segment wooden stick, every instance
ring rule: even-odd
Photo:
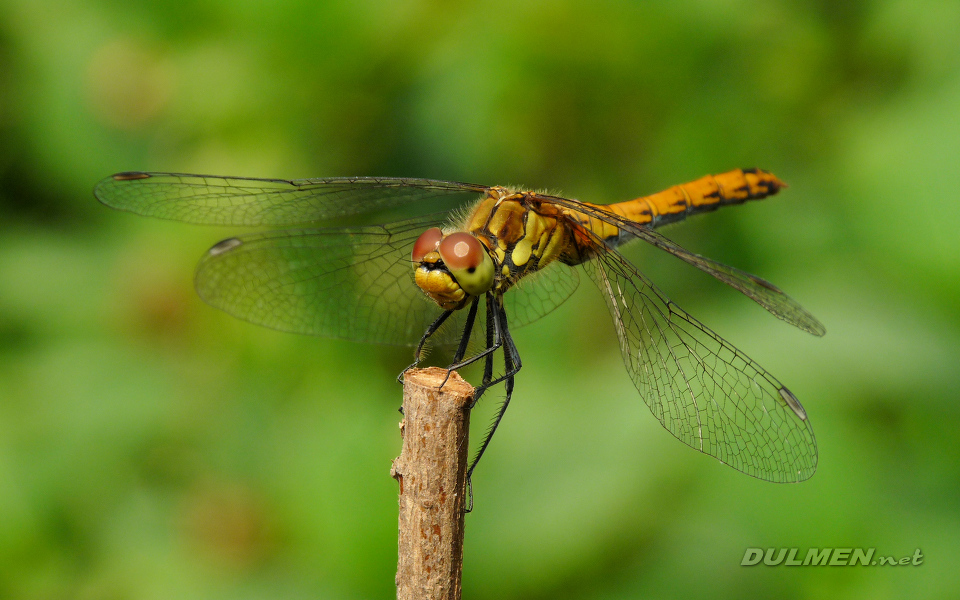
[[[403,419],[401,426],[403,441],[401,454],[393,463],[391,474],[399,483],[399,554],[396,580],[398,600],[460,600],[464,517],[466,504],[466,477],[469,419],[469,406],[475,390],[454,371],[444,385],[447,369],[432,367],[407,372],[404,377]]]

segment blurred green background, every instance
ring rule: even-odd
[[[678,0],[671,2],[496,2],[0,0],[0,599],[130,599],[391,598],[396,561],[396,484],[389,476],[390,460],[400,452],[397,373],[410,362],[411,350],[292,336],[248,325],[204,305],[192,291],[192,268],[208,246],[234,232],[144,219],[103,208],[91,195],[96,180],[120,170],[163,170],[286,178],[346,175],[415,176],[546,188],[592,202],[615,202],[740,165],[768,168],[791,185],[774,199],[699,217],[665,232],[692,250],[769,278],[825,322],[829,334],[818,340],[772,318],[752,302],[670,257],[640,247],[630,255],[674,299],[789,385],[812,417],[820,448],[820,470],[805,484],[779,485],[756,481],[683,446],[659,426],[629,382],[602,299],[589,282],[554,314],[514,333],[524,361],[513,404],[475,479],[477,508],[467,519],[463,596],[470,598],[940,598],[960,595],[960,373],[960,4],[952,0],[832,1]],[[878,555],[925,555],[918,567],[740,567],[746,547],[876,547]],[[474,418],[476,439],[495,405],[493,392]]]

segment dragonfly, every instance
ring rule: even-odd
[[[674,303],[620,252],[624,245],[640,239],[709,274],[749,297],[775,316],[815,336],[825,335],[824,325],[787,295],[764,279],[688,251],[655,230],[689,216],[775,195],[786,185],[769,171],[748,168],[712,175],[626,202],[602,205],[535,191],[429,179],[372,177],[285,180],[151,172],[122,172],[99,181],[93,194],[107,206],[141,215],[198,224],[261,227],[270,230],[228,238],[214,245],[199,262],[194,280],[201,299],[241,319],[283,331],[395,345],[416,345],[413,367],[420,363],[429,344],[456,346],[450,371],[482,360],[483,375],[473,403],[490,387],[503,382],[506,396],[468,469],[468,481],[505,414],[522,361],[510,331],[542,317],[563,303],[577,287],[583,272],[599,287],[612,317],[624,364],[639,394],[662,426],[680,441],[748,475],[773,482],[802,482],[817,469],[817,445],[809,417],[794,393],[753,360]],[[495,374],[494,357],[502,354],[503,369]]]

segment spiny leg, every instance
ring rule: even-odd
[[[493,374],[493,362],[494,354],[486,354],[485,361],[484,372],[481,386],[476,389],[473,401],[471,403],[469,409],[472,409],[478,402],[483,393],[490,387]],[[496,326],[496,320],[494,306],[492,300],[492,295],[488,294],[486,300],[486,345],[488,348],[493,346]],[[471,512],[474,505],[474,500],[471,474],[472,469],[468,472],[466,485],[468,497],[468,501],[465,512]]]
[[[502,305],[503,301],[502,296],[487,292],[487,348],[481,352],[459,363],[450,366],[449,370],[455,370],[485,357],[492,357],[493,353],[502,347],[505,339],[506,325],[506,315]],[[503,381],[515,374],[518,369],[511,371],[510,367],[504,375],[491,380],[492,374],[492,367],[489,361],[485,370],[485,380],[477,390],[473,401],[470,406],[471,410],[475,406],[486,389]],[[518,357],[514,345],[514,358]],[[490,334],[491,330],[493,334],[492,339]]]
[[[505,375],[497,380],[505,382],[505,398],[468,470],[468,477],[472,474],[491,440],[509,404],[514,386],[514,376],[522,368],[522,363],[515,345],[509,332],[505,314],[501,302],[497,307],[497,318],[500,332],[505,342],[504,349],[504,357]]]
[[[488,295],[486,299],[487,316],[486,331],[486,343],[487,347],[492,347],[494,343],[495,329],[496,331],[495,316],[492,295]],[[494,356],[491,352],[486,357],[480,395],[488,388],[493,377],[493,362]],[[472,402],[471,407],[475,406],[479,399],[479,395],[475,395],[474,401]]]
[[[497,340],[501,339],[498,333],[496,320],[496,316],[492,294],[488,294],[486,298],[486,349],[501,347]],[[474,398],[468,408],[472,410],[477,404],[483,393],[492,385],[493,371],[493,364],[494,352],[484,352],[482,354],[485,360],[483,378],[480,386],[476,388]]]
[[[473,299],[467,317],[463,333],[457,350],[453,360],[454,363],[460,362],[463,358],[466,352],[469,341],[474,325],[479,303],[479,296]]]
[[[482,351],[468,358],[456,361],[447,368],[451,371],[457,370],[474,362],[482,358],[489,357],[502,346],[503,339],[496,327],[496,319],[493,310],[492,300],[493,296],[492,292],[487,292],[486,297],[486,325],[487,339],[486,348]],[[488,383],[481,386],[479,393],[475,398],[471,408],[475,405],[477,400],[484,389],[491,384]],[[479,302],[479,296],[474,300]],[[501,380],[496,380],[494,384]]]
[[[492,293],[486,296],[486,348],[493,348],[498,340],[502,339],[499,334],[495,304]],[[469,407],[471,409],[476,406],[484,392],[492,385],[493,373],[493,365],[494,353],[487,353],[485,357],[484,372],[481,384],[477,389],[475,393],[474,398]]]
[[[496,310],[494,322],[495,330],[504,342],[504,361],[505,373],[503,377],[497,379],[497,382],[505,380],[505,398],[484,438],[478,451],[467,470],[468,505],[466,512],[472,511],[473,501],[472,474],[489,444],[510,402],[514,385],[514,376],[523,366],[517,349],[508,330],[507,320],[501,298],[497,299],[495,310]],[[491,382],[492,372],[492,355],[489,355],[485,368],[484,381],[482,386],[478,389],[471,407],[475,405],[484,391],[496,382]],[[488,311],[494,308],[488,301]]]
[[[415,351],[415,361],[401,372],[397,377],[397,381],[402,383],[404,374],[408,371],[417,367],[420,363],[422,359],[422,351],[427,341],[455,311],[449,310],[443,312],[428,328],[423,335]]]
[[[473,299],[467,316],[466,321],[457,350],[453,359],[454,365],[462,361],[463,357],[466,352],[475,323],[479,302],[479,295]],[[453,365],[447,369],[447,374],[443,381],[439,387],[442,388],[448,380],[450,375],[457,367]]]

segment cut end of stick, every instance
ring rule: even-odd
[[[414,369],[407,372],[404,376],[405,388],[407,384],[418,387],[436,390],[450,396],[452,401],[458,404],[462,403],[465,399],[472,399],[474,392],[474,388],[460,376],[457,372],[438,367],[429,367],[422,369]]]

